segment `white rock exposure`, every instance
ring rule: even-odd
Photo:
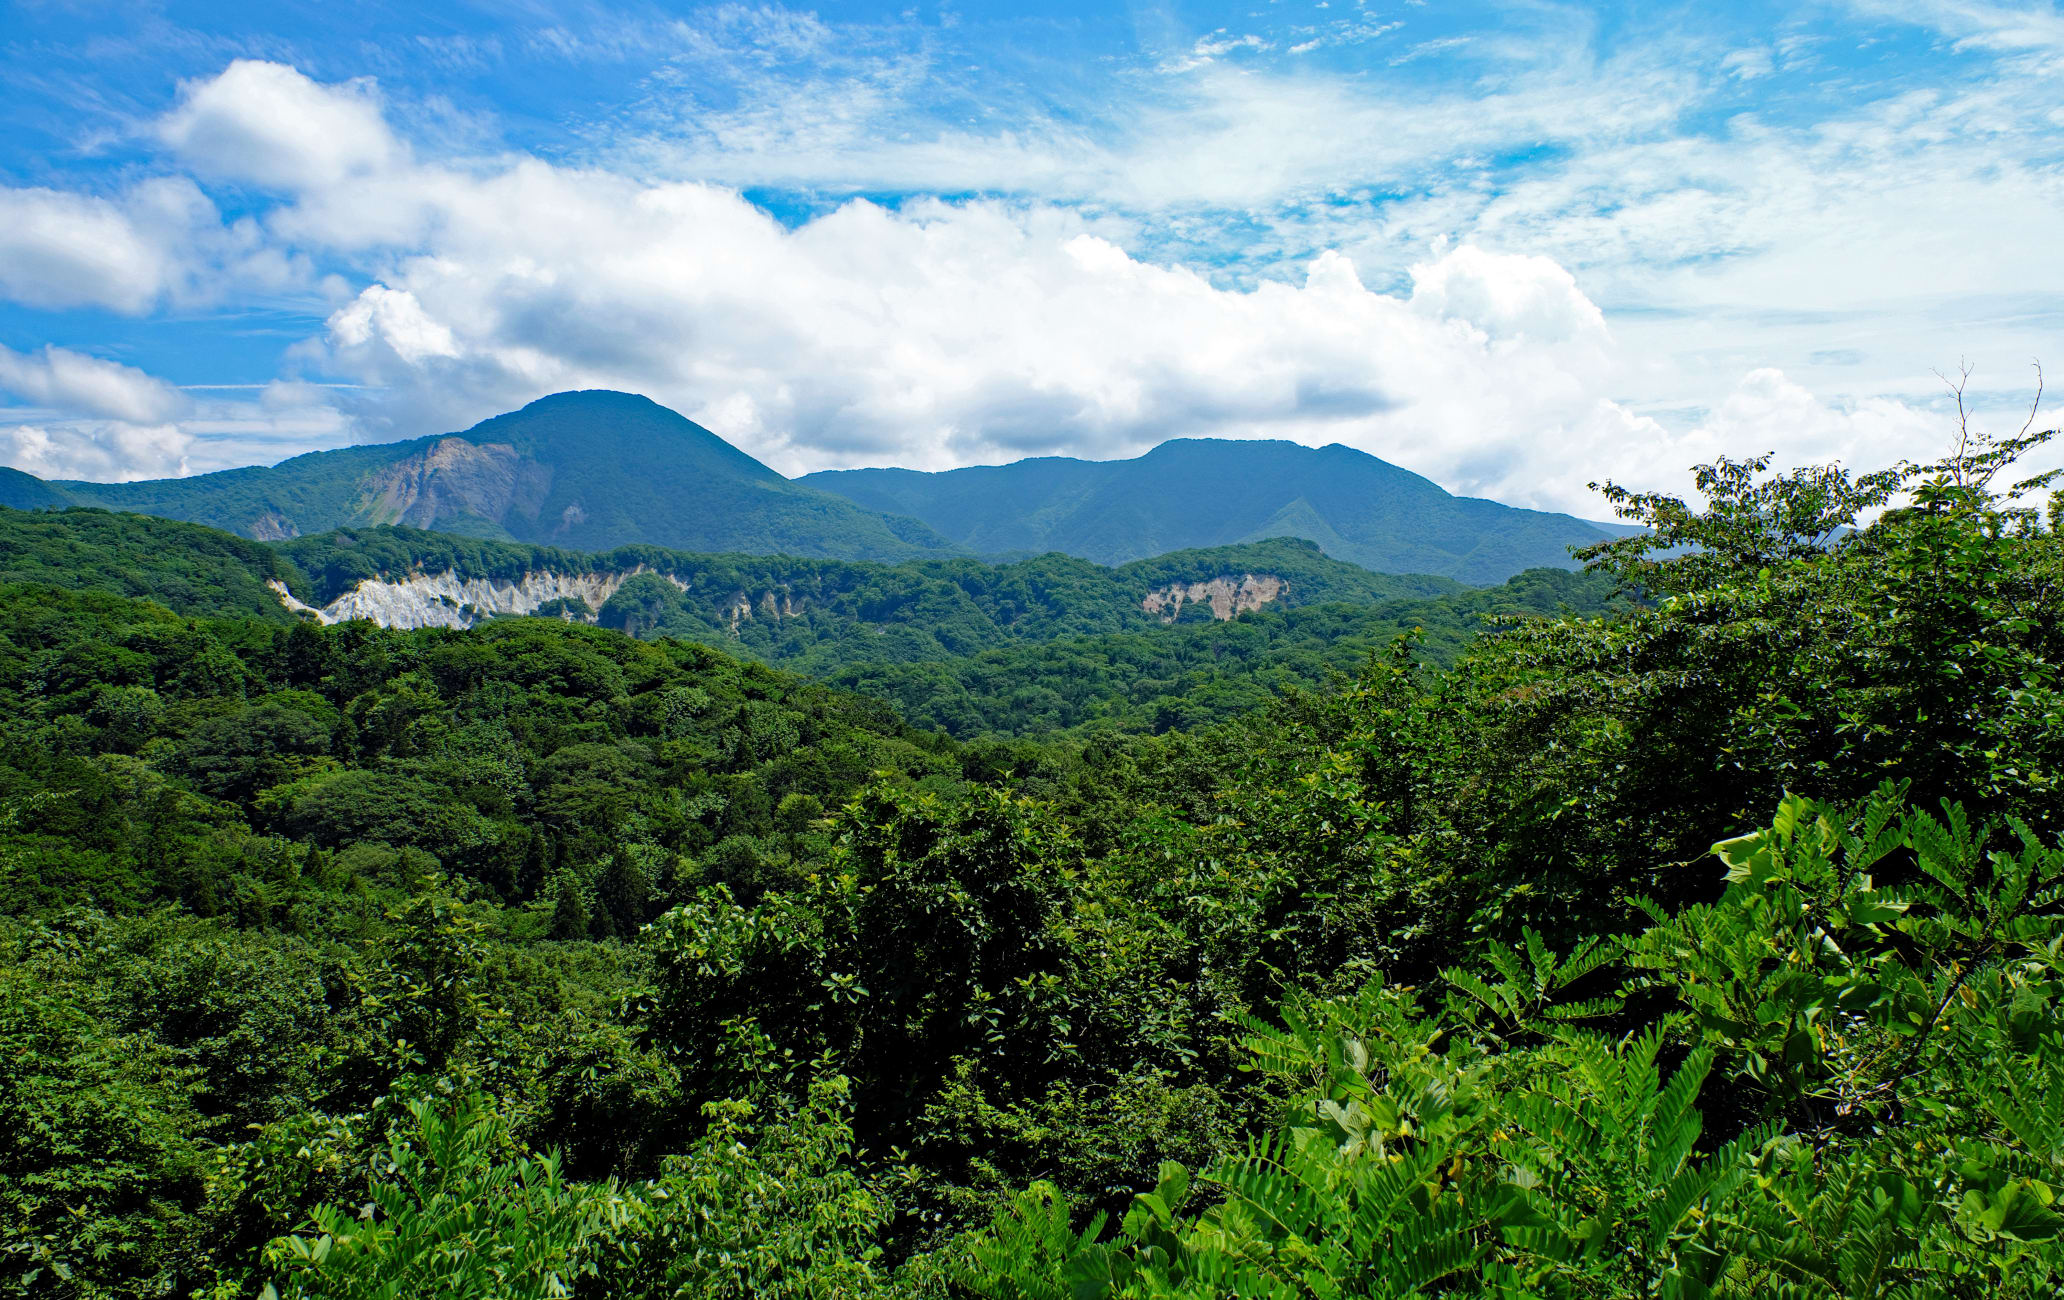
[[[389,628],[468,627],[495,615],[527,615],[554,599],[577,599],[598,610],[628,578],[650,571],[641,566],[622,572],[599,574],[528,573],[514,583],[462,577],[451,571],[433,575],[417,573],[402,581],[367,580],[322,608],[314,608],[297,599],[276,579],[267,584],[289,610],[311,612],[324,625],[364,618]],[[658,575],[685,591],[688,584],[671,575]]]
[[[1140,603],[1144,612],[1159,615],[1164,622],[1174,622],[1186,603],[1207,602],[1216,620],[1228,620],[1243,612],[1257,609],[1282,597],[1289,584],[1275,575],[1248,573],[1239,577],[1223,576],[1206,581],[1185,584],[1179,583],[1149,592]]]

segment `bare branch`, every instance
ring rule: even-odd
[[[2037,419],[2044,390],[2044,376],[2041,364],[2039,360],[2032,362],[2038,379],[2029,414],[2017,437],[2026,437]]]

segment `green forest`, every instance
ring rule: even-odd
[[[938,659],[817,664],[815,681],[752,653],[553,618],[496,619],[469,630],[320,626],[252,601],[265,580],[323,582],[316,548],[158,544],[152,577],[106,557],[126,516],[8,516],[0,632],[0,1293],[41,1297],[995,1297],[2054,1297],[2064,1285],[2064,532],[2064,494],[2015,473],[2038,434],[1874,474],[1723,460],[1698,471],[1699,502],[1605,489],[1638,533],[1591,549],[1588,575],[1526,575],[1504,588],[1390,590],[1213,623],[1083,628]]]
[[[689,640],[888,700],[912,723],[966,738],[990,734],[1030,736],[1080,729],[1156,732],[1223,721],[1267,704],[1289,688],[1315,689],[1356,668],[1397,634],[1417,629],[1423,659],[1445,667],[1484,628],[1486,616],[1603,612],[1616,602],[1609,576],[1531,569],[1494,588],[1473,588],[1429,575],[1377,574],[1328,557],[1310,542],[1290,538],[1171,554],[1111,568],[1056,553],[998,565],[960,558],[884,565],[781,556],[699,555],[641,546],[589,554],[384,526],[265,544],[190,523],[91,509],[31,512],[0,508],[0,580],[148,597],[179,613],[298,622],[268,582],[311,604],[325,605],[364,583],[449,573],[507,585],[534,574],[634,574],[597,608],[576,599],[550,603],[539,615],[589,621],[642,638]],[[1221,623],[1203,601],[1158,615],[1141,607],[1149,591],[1258,573],[1284,584],[1273,605]]]

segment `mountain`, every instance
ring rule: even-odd
[[[12,468],[0,467],[0,506],[21,510],[30,510],[59,508],[72,503],[65,495],[34,476]]]
[[[973,553],[994,557],[1059,552],[1107,566],[1174,552],[1290,537],[1310,540],[1332,558],[1382,573],[1439,575],[1473,585],[1494,585],[1532,566],[1573,567],[1567,549],[1620,534],[1618,527],[1451,495],[1429,480],[1344,445],[1315,449],[1280,441],[1175,440],[1133,460],[1104,462],[1051,458],[933,473],[896,469],[825,471],[789,481],[708,430],[642,396],[604,391],[557,393],[458,433],[306,454],[275,465],[132,483],[45,482],[15,470],[0,471],[0,506],[34,509],[92,506],[196,522],[265,542],[379,524],[582,551],[644,545],[683,551],[890,562]]]
[[[1604,609],[1613,587],[1606,576],[1537,569],[1491,589],[1424,575],[1383,575],[1325,556],[1308,540],[1282,539],[1166,555],[1110,568],[1055,553],[1002,565],[955,557],[884,564],[777,556],[701,555],[639,545],[593,554],[379,525],[264,544],[191,523],[90,508],[0,512],[0,583],[147,598],[189,617],[325,623],[364,620],[395,629],[461,629],[533,615],[596,623],[641,639],[677,638],[806,674],[892,701],[909,719],[959,735],[1026,734],[1090,725],[1133,732],[1193,726],[1260,708],[1284,689],[1320,686],[1335,672],[1352,672],[1398,634],[1420,628],[1419,653],[1432,663],[1449,663],[1483,628],[1483,615]]]
[[[1574,567],[1567,549],[1620,535],[1616,527],[1449,494],[1431,481],[1365,453],[1338,444],[1316,449],[1288,442],[1185,439],[1168,442],[1133,460],[1098,462],[1052,457],[933,473],[896,469],[823,471],[797,481],[842,496],[870,510],[914,517],[953,541],[984,554],[1057,550],[1109,565],[1167,552],[1282,536],[1313,540],[1329,556],[1381,572],[1441,574],[1474,585],[1496,584],[1532,566]]]
[[[847,559],[898,560],[959,549],[919,522],[884,517],[840,497],[791,482],[707,430],[642,396],[604,391],[557,393],[460,433],[301,455],[274,466],[133,483],[0,481],[0,504],[89,505],[195,521],[255,539],[276,540],[348,526],[399,524],[476,536],[594,550],[639,543],[700,551],[799,554]],[[57,499],[37,500],[38,487]]]

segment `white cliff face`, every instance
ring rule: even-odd
[[[1202,582],[1175,584],[1149,592],[1140,603],[1144,612],[1160,616],[1163,622],[1173,623],[1187,603],[1202,602],[1208,604],[1215,619],[1223,621],[1280,599],[1289,589],[1289,583],[1274,575],[1248,573],[1237,577],[1223,576]]]
[[[514,583],[461,577],[451,571],[433,575],[417,573],[402,581],[367,580],[322,608],[314,608],[298,600],[277,580],[268,580],[268,585],[288,609],[311,613],[324,625],[364,618],[389,628],[468,627],[495,615],[528,615],[549,601],[568,599],[582,600],[590,609],[599,609],[628,578],[650,571],[641,566],[624,572],[601,574],[528,573]],[[670,575],[658,575],[685,591],[688,584]]]

